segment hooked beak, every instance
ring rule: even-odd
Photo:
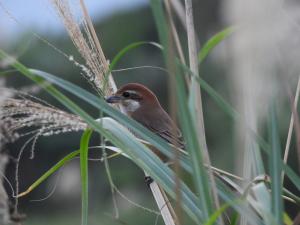
[[[120,102],[122,98],[119,96],[110,96],[105,99],[107,103],[119,103]]]

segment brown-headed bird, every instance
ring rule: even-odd
[[[125,110],[126,114],[141,124],[145,127],[170,143],[182,149],[184,146],[181,135],[180,131],[170,117],[166,112],[161,106],[157,98],[153,92],[143,85],[136,83],[130,83],[123,86],[113,95],[107,98],[106,101],[109,103],[121,104]],[[159,151],[152,149],[154,153],[158,155],[163,161],[166,161],[166,157],[159,153]]]

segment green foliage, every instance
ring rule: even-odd
[[[74,158],[80,153],[79,150],[75,151],[70,153],[58,162],[45,173],[38,179],[25,191],[21,193],[17,196],[15,197],[20,197],[24,196],[28,194],[32,191],[37,187],[49,177],[63,166],[73,159]]]
[[[206,58],[211,51],[219,44],[233,33],[236,29],[237,28],[231,27],[227,28],[225,28],[225,29],[219,32],[212,37],[204,44],[199,53],[198,56],[199,63],[202,63]]]
[[[87,129],[83,134],[81,138],[80,145],[80,151],[79,149],[80,155],[80,163],[81,175],[82,195],[82,221],[81,225],[88,225],[88,157],[89,141],[93,130],[89,129]]]
[[[275,109],[275,105],[273,104],[271,109],[270,112],[270,124],[269,131],[272,149],[270,153],[269,163],[269,167],[271,178],[271,194],[272,198],[271,202],[272,206],[272,212],[275,220],[277,224],[282,224],[283,222],[283,209],[282,190],[281,171],[282,173],[281,160],[281,154],[279,138],[278,132],[278,128]]]

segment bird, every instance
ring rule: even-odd
[[[181,133],[179,129],[171,118],[161,105],[158,99],[154,93],[144,85],[137,83],[128,83],[123,86],[117,90],[114,94],[106,98],[106,102],[112,104],[118,104],[122,105],[124,110],[127,115],[139,123],[152,132],[156,134],[169,143],[179,148],[184,149],[184,144]],[[150,148],[162,161],[167,162],[168,158],[161,153],[155,148]],[[152,182],[150,177],[147,183],[147,184]]]

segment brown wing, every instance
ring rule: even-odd
[[[143,114],[140,113],[136,114],[132,114],[133,119],[137,120],[139,122],[151,131],[167,141],[168,142],[178,147],[183,149],[185,145],[184,144],[180,130],[177,127],[166,112],[161,108],[155,111],[154,113],[152,108],[152,110],[145,110]]]
[[[182,149],[183,149],[185,145],[182,138],[181,132],[175,127],[173,127],[177,130],[174,130],[174,133],[171,129],[165,130],[158,130],[150,126],[148,129],[155,133],[159,136],[164,139],[168,142]]]

